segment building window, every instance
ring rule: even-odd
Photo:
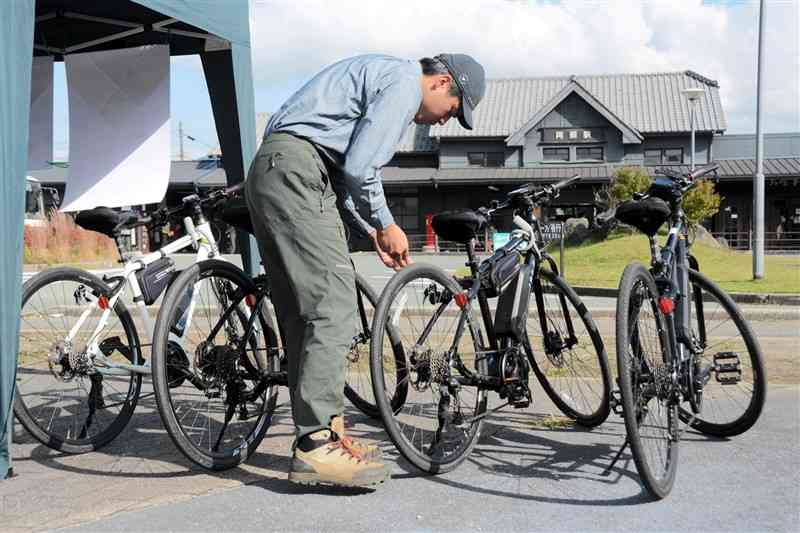
[[[576,147],[576,159],[580,161],[580,160],[589,161],[604,161],[604,151],[603,147]]]
[[[683,164],[683,148],[674,148],[672,149],[665,149],[664,151],[663,164]]]
[[[468,152],[467,156],[469,166],[482,167],[503,167],[505,162],[505,156],[503,152]]]
[[[644,150],[644,165],[657,165],[661,164],[661,149],[650,149],[648,150]]]
[[[407,232],[412,231],[419,230],[419,202],[417,196],[389,196],[388,201],[389,207],[396,222],[401,228]]]
[[[569,148],[543,148],[543,161],[569,161],[570,159]]]
[[[644,150],[644,164],[647,165],[674,164],[683,164],[683,148],[667,148],[665,149],[650,149]]]

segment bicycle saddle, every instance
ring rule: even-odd
[[[466,243],[476,236],[478,232],[486,226],[487,220],[485,216],[473,210],[462,210],[448,211],[435,215],[432,220],[432,225],[434,230],[439,237],[445,240],[461,243]]]
[[[616,209],[615,216],[620,222],[633,226],[649,236],[654,236],[662,224],[668,220],[672,210],[662,198],[652,197],[641,200],[631,200],[621,203]]]
[[[119,212],[107,207],[98,207],[90,210],[80,211],[75,218],[75,223],[86,230],[93,231],[115,238],[118,233],[120,227],[134,222],[139,219],[138,215],[132,212]]]

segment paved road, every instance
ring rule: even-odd
[[[379,427],[350,409],[353,435],[380,441],[393,467],[393,480],[376,492],[306,490],[287,483],[291,430],[288,407],[284,404],[267,439],[246,465],[224,473],[209,473],[189,465],[173,446],[160,423],[148,383],[129,427],[110,445],[97,453],[65,457],[37,443],[16,424],[13,457],[18,477],[0,484],[0,531],[25,531],[74,526],[83,531],[158,530],[317,530],[336,531],[411,530],[704,530],[796,531],[800,530],[800,394],[798,370],[797,308],[781,308],[779,321],[770,310],[754,326],[763,344],[774,343],[765,356],[782,358],[794,385],[771,385],[765,415],[749,433],[731,440],[713,440],[688,431],[683,437],[676,491],[664,502],[650,502],[645,496],[628,453],[609,477],[600,475],[623,440],[624,427],[617,416],[592,432],[571,428],[549,428],[542,421],[557,412],[536,385],[534,406],[521,412],[505,411],[490,419],[472,458],[454,473],[437,477],[421,477],[399,458]],[[613,328],[613,299],[585,299],[608,342]],[[379,266],[371,255],[357,256],[360,271],[379,289],[392,273]],[[461,259],[450,255],[444,268],[459,268]]]
[[[764,417],[751,432],[731,440],[713,440],[689,431],[681,442],[679,472],[673,493],[663,502],[650,502],[644,494],[636,475],[635,468],[627,453],[608,478],[601,475],[622,440],[623,425],[616,417],[594,431],[542,428],[538,412],[506,412],[491,419],[470,460],[453,473],[436,477],[420,476],[385,446],[393,467],[393,479],[376,492],[314,490],[293,486],[285,480],[286,452],[277,457],[261,456],[252,459],[259,463],[267,462],[263,475],[251,478],[250,484],[178,502],[133,511],[80,525],[75,531],[224,531],[374,531],[378,530],[479,531],[631,531],[650,530],[683,531],[797,531],[800,526],[800,479],[798,387],[773,388]],[[356,432],[383,438],[377,428],[361,423]]]

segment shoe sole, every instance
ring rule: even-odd
[[[344,481],[325,479],[320,478],[318,474],[306,473],[298,473],[290,472],[288,479],[293,483],[308,486],[319,486],[317,485],[328,486],[355,488],[374,487],[382,484],[391,476],[388,474],[371,480],[357,481]]]

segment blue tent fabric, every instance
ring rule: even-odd
[[[249,5],[247,0],[133,0],[134,2],[158,12],[205,30],[240,46],[250,47],[249,22]]]
[[[241,181],[255,153],[255,123],[254,94],[252,82],[248,0],[130,0],[105,0],[100,4],[77,0],[30,0],[0,1],[0,227],[3,231],[0,241],[0,479],[6,477],[10,462],[9,437],[6,430],[12,407],[18,344],[22,260],[25,181],[27,156],[31,73],[36,13],[36,8],[79,12],[91,15],[93,9],[113,10],[125,6],[118,12],[134,14],[129,7],[135,4],[198,28],[229,42],[231,49],[214,52],[203,51],[204,63],[212,66],[206,70],[212,105],[223,150],[223,158],[238,170],[227,175],[230,183]],[[134,35],[130,41],[99,45],[104,48],[140,45],[149,38],[155,43],[164,42],[164,33]],[[259,261],[251,239],[243,247],[244,264],[252,274]],[[191,50],[203,50],[202,39],[193,44]],[[187,53],[185,48],[172,53]]]
[[[35,11],[34,0],[17,0],[0,3],[0,84],[0,202],[0,225],[3,229],[0,251],[0,479],[6,477],[10,464],[9,436],[18,345],[19,316],[21,292],[22,247],[24,213],[25,177],[27,161],[28,125]]]
[[[255,114],[249,26],[249,1],[242,0],[133,0],[139,4],[168,16],[188,23],[231,42],[231,52],[210,52],[202,54],[209,89],[213,94],[212,77],[220,79],[220,59],[211,57],[230,53],[223,61],[232,65],[234,94],[222,91],[218,98],[211,98],[229,185],[245,180],[246,170],[255,154]],[[248,274],[254,275],[258,272],[259,260],[254,241],[244,233],[240,234],[243,265]],[[233,144],[240,148],[241,161],[234,161],[231,153]],[[238,133],[229,118],[234,108],[238,119]],[[230,136],[238,134],[238,143],[230,143]]]

